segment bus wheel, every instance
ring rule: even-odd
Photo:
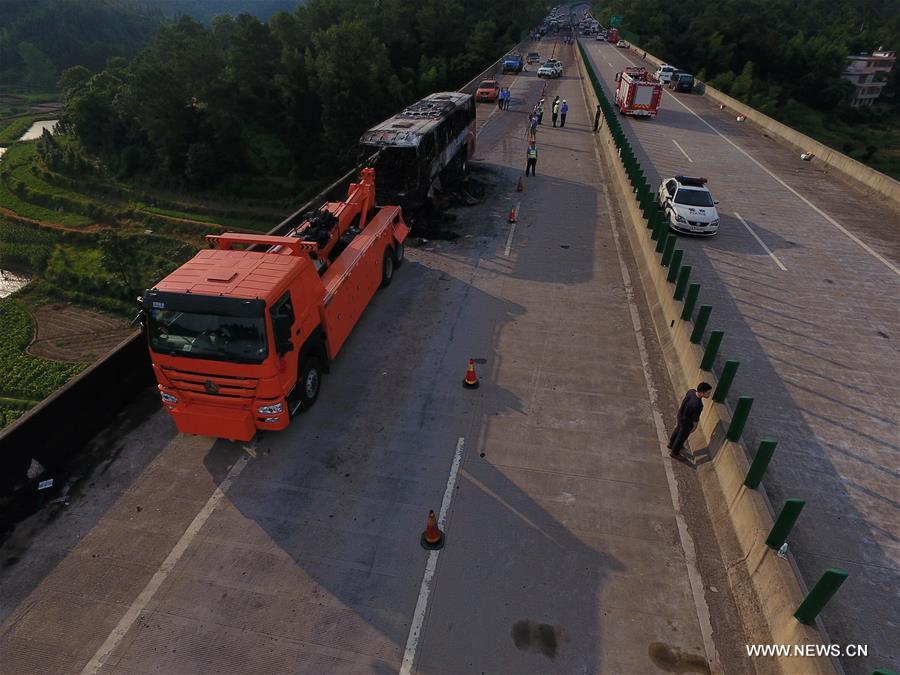
[[[390,285],[393,277],[394,269],[394,258],[390,249],[388,247],[385,251],[383,259],[382,276],[380,287],[384,288]]]
[[[398,242],[395,246],[393,250],[393,257],[394,269],[399,268],[402,264],[405,258],[405,248],[403,242]]]

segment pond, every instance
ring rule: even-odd
[[[0,298],[4,298],[19,290],[29,283],[31,279],[23,273],[0,269]]]
[[[22,141],[34,140],[40,138],[44,130],[46,129],[53,133],[59,120],[46,120],[44,121],[38,121],[33,124],[19,140]]]

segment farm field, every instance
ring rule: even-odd
[[[63,363],[33,356],[26,352],[33,335],[34,327],[33,322],[23,303],[17,299],[11,297],[0,300],[0,370],[3,374],[0,384],[0,428],[10,424],[41,400],[56,390],[85,367],[84,363]]]

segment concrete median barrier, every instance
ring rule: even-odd
[[[775,512],[763,487],[754,491],[743,484],[750,468],[750,455],[733,424],[743,425],[723,396],[710,401],[691,442],[702,462],[698,462],[697,471],[747,639],[752,643],[819,645],[830,643],[820,622],[807,626],[793,616],[808,592],[791,558],[781,558],[764,543],[773,526]],[[667,227],[662,218],[653,230],[636,199],[615,138],[608,130],[613,126],[608,119],[595,135],[622,210],[624,224],[667,367],[673,390],[678,396],[701,381],[708,381],[724,395],[731,382],[721,382],[711,371],[722,335],[707,347],[691,340],[696,325],[680,318],[684,307],[681,299],[688,288],[690,265],[679,248],[671,250],[668,269],[662,265],[656,247]],[[759,667],[766,672],[801,673],[835,673],[837,668],[828,657],[773,656]],[[598,103],[597,80],[580,49],[578,64],[588,105],[593,109]],[[736,440],[729,440],[726,433],[730,427]],[[740,414],[750,410],[745,401]]]

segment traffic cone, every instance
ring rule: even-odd
[[[473,389],[479,387],[479,383],[475,369],[475,364],[474,360],[470,358],[468,361],[467,372],[463,384],[464,387]]]
[[[524,188],[523,184],[523,180],[522,176],[519,176],[517,185],[516,190],[518,192],[522,192]]]
[[[443,548],[444,544],[444,533],[438,528],[434,511],[430,510],[428,514],[426,528],[421,537],[420,542],[423,547],[430,550],[437,550]]]
[[[515,206],[512,206],[509,213],[508,222],[511,223],[515,223],[517,218],[516,215],[516,211]]]

